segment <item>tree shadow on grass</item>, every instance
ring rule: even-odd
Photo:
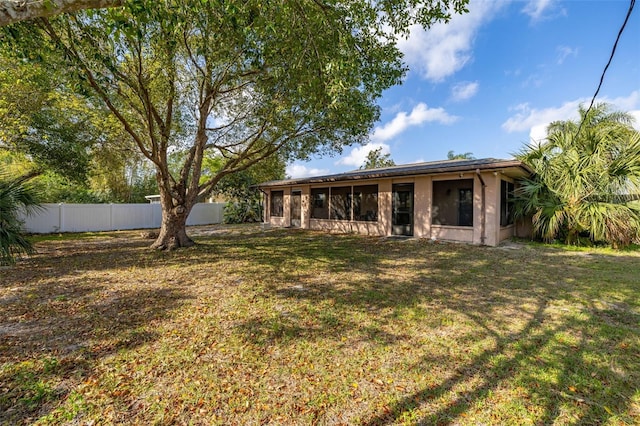
[[[524,419],[537,424],[553,424],[559,420],[580,424],[595,424],[606,423],[608,418],[630,424],[635,422],[629,412],[632,386],[627,389],[627,394],[622,394],[619,387],[614,390],[609,387],[615,383],[633,379],[620,377],[609,368],[596,365],[591,358],[603,347],[607,346],[605,330],[592,329],[598,324],[589,318],[571,318],[552,325],[545,324],[545,311],[548,307],[548,302],[542,299],[529,323],[519,332],[502,336],[487,328],[488,332],[496,337],[496,347],[484,351],[451,372],[451,377],[437,384],[422,389],[395,401],[392,405],[368,418],[363,424],[367,426],[376,426],[393,424],[420,407],[448,396],[452,401],[419,420],[419,424],[451,424],[459,421],[479,403],[485,401],[509,381],[515,382],[523,388],[521,398],[542,409],[534,416],[525,414]],[[558,336],[578,330],[591,329],[589,337],[585,332],[577,342],[558,340]],[[493,412],[493,421],[497,423],[513,423],[512,412]],[[482,378],[469,387],[464,383],[475,374]],[[622,374],[633,374],[634,366],[627,363]],[[420,367],[427,368],[434,362],[427,356]],[[485,321],[472,313],[468,316],[482,325]],[[545,371],[553,374],[545,379],[540,377]],[[592,342],[593,337],[600,341]]]
[[[197,247],[172,253],[147,252],[145,241],[133,242],[119,252],[117,243],[84,254],[81,250],[39,264],[43,272],[30,282],[27,274],[0,278],[0,290],[9,289],[0,301],[1,356],[5,366],[0,373],[0,382],[11,384],[0,395],[0,423],[28,423],[71,395],[65,381],[79,382],[90,376],[103,356],[144,345],[159,337],[153,327],[191,296],[174,283],[142,283],[120,292],[110,292],[109,281],[87,282],[85,271],[152,269],[155,261],[168,268],[187,268],[195,261],[206,268],[192,272],[210,275],[214,284],[227,285],[216,266],[233,265],[229,272],[254,284],[244,290],[260,303],[282,305],[282,309],[251,310],[247,318],[233,322],[234,332],[257,350],[307,341],[329,340],[339,355],[350,354],[347,345],[383,346],[392,352],[397,345],[416,342],[409,331],[396,328],[396,315],[414,314],[436,333],[457,327],[447,325],[462,318],[473,325],[472,331],[463,330],[452,343],[472,346],[477,338],[494,343],[452,365],[442,354],[416,348],[418,363],[408,368],[422,372],[441,364],[450,367],[450,373],[427,386],[415,387],[397,396],[384,409],[370,406],[357,413],[365,424],[373,425],[403,422],[414,413],[421,413],[415,421],[430,424],[458,422],[505,387],[523,387],[521,401],[529,401],[538,411],[527,419],[542,424],[559,421],[593,423],[628,419],[630,394],[639,381],[633,367],[631,351],[638,348],[628,336],[637,336],[637,315],[630,311],[638,305],[636,288],[628,284],[634,277],[605,263],[599,266],[588,257],[572,257],[570,262],[559,262],[554,255],[522,251],[500,252],[493,249],[413,241],[387,241],[383,239],[281,231],[256,234],[232,234],[203,239]],[[628,300],[611,302],[604,286],[594,290],[580,282],[594,273],[624,281],[620,293],[628,294]],[[496,413],[496,423],[514,423],[514,413]],[[612,363],[593,362],[593,357],[605,348]],[[55,263],[64,261],[74,265],[70,270],[60,272]],[[540,381],[545,374],[553,378],[553,382]],[[116,258],[118,267],[103,260]],[[355,318],[368,318],[369,324],[362,324]],[[310,315],[300,315],[302,309],[310,309]],[[349,341],[341,342],[342,335],[349,335]],[[435,402],[447,398],[447,404]]]
[[[0,424],[28,424],[41,417],[67,399],[75,387],[90,376],[102,358],[123,350],[131,350],[156,340],[160,335],[150,326],[167,317],[190,296],[180,288],[167,288],[150,285],[118,291],[109,291],[108,285],[77,278],[54,282],[47,280],[40,284],[27,285],[19,294],[0,301],[2,308],[0,315],[0,362],[3,366],[0,372]],[[0,290],[6,290],[16,283],[4,279]]]
[[[332,245],[324,241],[325,246],[299,244],[289,262],[316,262],[327,259],[330,271],[351,271],[354,277],[338,282],[321,282],[302,275],[303,284],[296,284],[293,273],[290,283],[266,285],[266,291],[284,300],[302,300],[318,307],[330,300],[333,314],[318,312],[317,321],[302,323],[294,316],[254,318],[238,326],[238,331],[249,342],[258,346],[333,337],[355,330],[366,344],[393,346],[409,337],[385,330],[394,320],[393,313],[406,309],[414,312],[427,305],[425,321],[432,321],[435,329],[438,324],[437,316],[446,321],[447,313],[467,319],[474,327],[474,335],[458,336],[457,344],[485,338],[495,342],[451,369],[447,378],[402,397],[379,411],[364,416],[363,424],[370,426],[392,424],[411,418],[414,412],[430,412],[428,416],[414,420],[422,424],[446,424],[460,421],[468,413],[476,413],[507,385],[507,395],[517,395],[512,407],[493,414],[488,420],[506,424],[517,419],[542,424],[566,421],[590,424],[614,420],[632,422],[631,397],[638,378],[628,354],[620,361],[619,372],[597,359],[604,347],[610,349],[612,359],[616,359],[624,345],[609,342],[613,327],[627,326],[617,340],[627,340],[638,332],[637,315],[630,310],[604,312],[590,301],[608,297],[606,288],[589,288],[588,279],[594,272],[588,258],[575,257],[567,261],[559,261],[554,253],[507,253],[495,249],[446,245],[435,247],[422,242],[414,243],[415,250],[395,249],[406,242],[383,243],[379,248],[354,248],[346,238],[348,248],[337,255],[330,253]],[[378,315],[375,325],[361,326],[350,313]],[[440,362],[425,352],[422,362],[412,368],[427,370]],[[624,306],[638,306],[627,281],[620,290],[630,298]],[[415,272],[409,276],[393,275],[408,264]],[[521,322],[517,325],[510,324],[509,311]],[[281,261],[287,261],[288,254],[283,250]],[[407,259],[408,251],[416,257]]]

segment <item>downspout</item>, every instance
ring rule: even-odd
[[[266,216],[267,216],[266,205],[266,201],[268,198],[268,194],[260,188],[258,187],[256,188],[263,194],[262,203],[262,223],[265,224],[267,223]]]
[[[476,169],[476,173],[482,185],[481,194],[481,245],[485,245],[486,235],[486,190],[485,192],[486,184],[482,177],[479,169]]]

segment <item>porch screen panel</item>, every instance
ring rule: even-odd
[[[505,180],[501,180],[501,187],[500,210],[500,226],[507,226],[513,224],[513,212],[514,184]]]
[[[329,209],[328,205],[329,197],[329,188],[315,188],[311,190],[311,218],[320,219],[329,219]]]
[[[434,181],[433,186],[432,224],[437,225],[460,226],[473,226],[473,179],[462,179],[458,180]]]
[[[353,189],[353,198],[354,220],[359,221],[378,221],[378,185],[368,185],[366,186],[355,186]]]
[[[284,217],[283,211],[284,203],[284,191],[271,191],[270,204],[270,217]]]
[[[337,220],[351,220],[351,204],[352,198],[351,191],[351,187],[331,187],[331,202],[330,206],[331,212],[330,219]]]

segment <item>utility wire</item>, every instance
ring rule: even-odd
[[[618,43],[635,5],[635,0],[631,0],[628,12],[622,25],[620,29],[615,42],[609,59],[602,73],[599,84],[592,98],[591,102],[584,115],[585,120],[592,107],[604,81],[605,75],[612,61],[617,48]],[[581,129],[584,120],[581,120],[580,124],[576,133],[576,137],[578,135]]]

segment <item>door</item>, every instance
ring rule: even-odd
[[[412,184],[394,184],[392,188],[393,197],[392,202],[392,235],[398,235],[413,236],[413,211],[414,185]]]
[[[301,191],[292,191],[291,195],[290,212],[291,224],[289,226],[297,228],[301,226]]]

